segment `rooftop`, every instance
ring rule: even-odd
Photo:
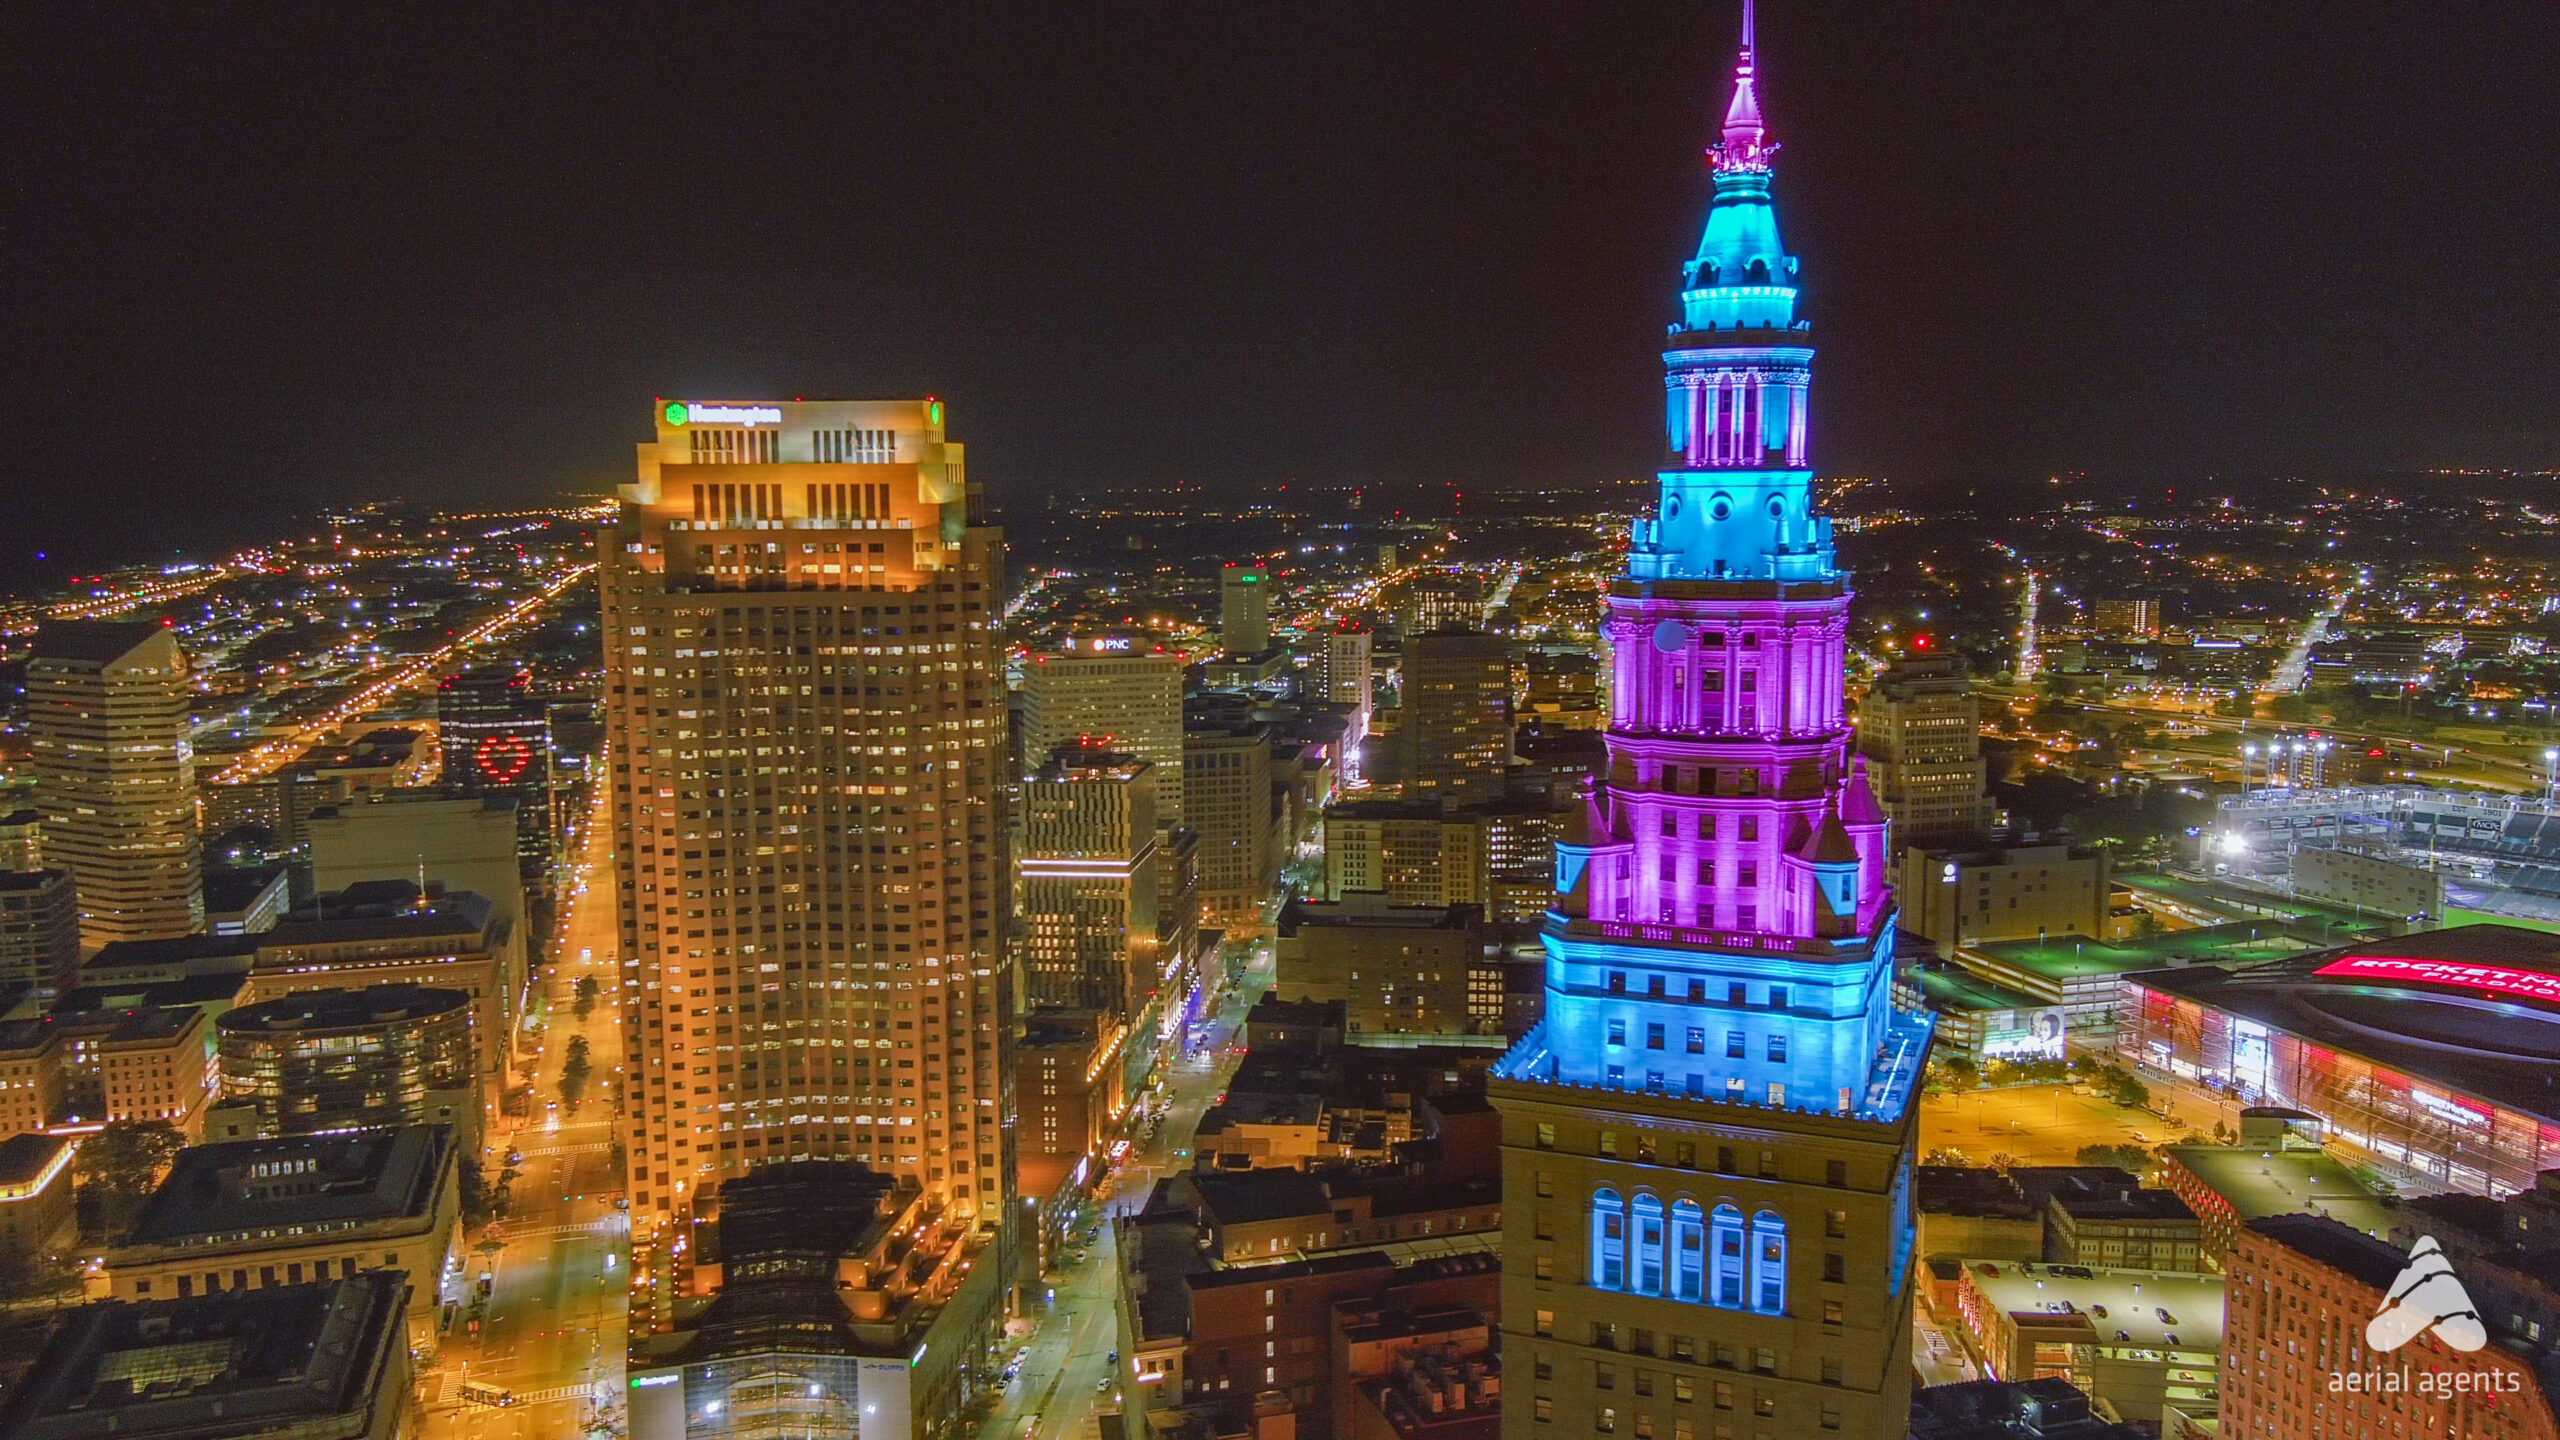
[[[2224,1279],[2218,1275],[2065,1266],[2066,1275],[2047,1263],[1969,1260],[1964,1267],[1971,1284],[1998,1310],[2068,1325],[2084,1321],[2091,1333],[2082,1343],[2157,1351],[2214,1352],[2221,1348],[2224,1313]]]
[[[1315,1173],[1294,1169],[1272,1168],[1235,1173],[1200,1173],[1190,1177],[1210,1223],[1220,1225],[1248,1224],[1304,1216],[1331,1216],[1332,1196],[1327,1182]]]
[[[2111,883],[2238,921],[2288,918],[2335,924],[2342,934],[2370,933],[2378,926],[2375,917],[2345,907],[2273,894],[2225,882],[2193,880],[2178,876],[2145,872],[2111,874]]]
[[[1278,921],[1278,932],[1283,938],[1292,936],[1302,927],[1330,928],[1339,927],[1456,930],[1480,926],[1484,917],[1483,907],[1466,903],[1444,906],[1388,904],[1382,891],[1352,892],[1339,902],[1312,902],[1292,898],[1283,908]]]
[[[2220,966],[2253,964],[2297,955],[2334,941],[2335,932],[2293,921],[2248,921],[2110,942],[2070,934],[2043,939],[1977,943],[1961,947],[1964,952],[1986,957],[2055,982],[2098,977],[2191,962]]]
[[[2094,1412],[2089,1396],[2063,1377],[2053,1376],[2018,1382],[1991,1380],[1928,1387],[1913,1392],[1911,1440],[2142,1440],[2149,1433],[2133,1425],[2109,1423]]]
[[[0,1409],[0,1432],[18,1440],[92,1440],[99,1435],[187,1437],[272,1431],[365,1411],[376,1403],[401,1404],[407,1397],[374,1393],[405,1344],[406,1277],[396,1272],[369,1272],[331,1283],[267,1287],[198,1298],[147,1302],[105,1301],[68,1310],[29,1377]]]
[[[83,977],[122,972],[164,970],[172,974],[182,973],[194,961],[253,955],[261,942],[258,936],[208,933],[158,939],[108,942],[82,968]]]
[[[128,1245],[223,1243],[282,1227],[332,1229],[430,1215],[444,1178],[453,1168],[455,1144],[449,1128],[422,1124],[390,1129],[201,1145],[185,1148],[121,1242]]]
[[[146,622],[87,621],[75,620],[49,622],[40,627],[32,642],[31,655],[42,658],[104,663],[115,661],[147,641],[167,632],[159,624]]]
[[[204,903],[208,913],[226,915],[244,911],[269,889],[283,881],[287,868],[281,865],[235,867],[207,867],[204,873]]]
[[[54,1012],[40,1018],[39,1022],[81,1039],[104,1044],[169,1040],[198,1023],[202,1012],[191,1006],[164,1006],[145,1004],[78,1010],[58,1006]]]
[[[2560,936],[2507,925],[2469,925],[2322,951],[2236,973],[2198,966],[2127,974],[2126,981],[2163,995],[2189,1000],[2400,1072],[2407,1076],[2546,1120],[2560,1121]],[[2476,1104],[2467,1107],[2485,1121],[2487,1114]]]
[[[25,1132],[0,1140],[0,1188],[25,1187],[39,1179],[74,1142],[71,1138],[34,1132]]]
[[[2171,1191],[2152,1189],[2129,1188],[2091,1193],[2056,1193],[2049,1202],[2078,1222],[2144,1221],[2193,1223],[2197,1217],[2185,1202]]]
[[[289,995],[232,1010],[218,1022],[225,1033],[357,1029],[468,1009],[471,997],[463,990],[405,984],[386,984],[357,989],[326,989]]]
[[[2408,1261],[2408,1255],[2391,1243],[2323,1216],[2288,1213],[2251,1219],[2246,1228],[2329,1268],[2346,1275],[2376,1291],[2388,1294]]]
[[[248,984],[249,974],[244,970],[160,980],[117,981],[108,978],[69,991],[54,1005],[56,1015],[141,1006],[172,1007],[194,1007],[232,1002]]]
[[[1933,1010],[1943,1013],[2043,1008],[2046,1001],[2002,985],[1943,961],[1919,968],[1914,972],[1923,1001]]]
[[[424,895],[412,881],[380,880],[351,885],[338,892],[321,895],[294,910],[272,930],[258,938],[261,950],[369,939],[475,936],[488,929],[495,906],[487,898],[464,890]]]
[[[2297,1149],[2264,1150],[2201,1144],[2169,1146],[2163,1152],[2227,1202],[2241,1221],[2298,1213],[2325,1216],[2372,1235],[2386,1235],[2403,1220],[2396,1207],[2383,1201],[2339,1161],[2324,1151]]]

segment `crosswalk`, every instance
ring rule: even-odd
[[[584,1222],[559,1224],[521,1229],[510,1227],[499,1230],[499,1238],[509,1242],[530,1239],[558,1238],[577,1235],[593,1235],[597,1236],[618,1234],[621,1228],[620,1216]]]
[[[601,1398],[602,1386],[600,1382],[579,1385],[565,1386],[517,1393],[516,1399],[521,1403],[542,1403],[565,1400],[592,1400]]]
[[[598,1141],[586,1143],[546,1146],[524,1149],[519,1152],[526,1157],[592,1154],[605,1153],[610,1147],[610,1142]]]

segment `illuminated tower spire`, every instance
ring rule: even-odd
[[[1505,1440],[1535,1440],[1548,1414],[1653,1417],[1611,1384],[1623,1334],[1693,1336],[1698,1354],[1761,1356],[1755,1400],[1769,1433],[1901,1436],[1908,1406],[1916,1094],[1930,1023],[1893,1005],[1891,975],[1896,898],[1884,872],[1889,828],[1850,752],[1843,689],[1851,592],[1813,498],[1807,418],[1813,346],[1795,312],[1796,264],[1779,243],[1751,9],[1746,2],[1734,92],[1710,160],[1713,196],[1665,346],[1666,438],[1655,511],[1635,522],[1625,574],[1610,583],[1602,627],[1612,679],[1606,762],[1556,847],[1556,895],[1540,926],[1547,959],[1544,1018],[1493,1071],[1487,1094],[1504,1116],[1505,1193],[1538,1196],[1536,1223],[1504,1237],[1504,1354],[1531,1353],[1531,1404],[1504,1407]]]
[[[1765,143],[1766,128],[1760,111],[1755,84],[1755,21],[1753,0],[1744,0],[1741,44],[1736,65],[1734,91],[1723,126],[1721,142],[1709,147],[1708,154],[1716,171],[1767,171],[1768,157],[1777,147]]]

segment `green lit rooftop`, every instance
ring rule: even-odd
[[[2252,921],[2166,932],[2154,936],[2107,942],[2069,934],[2045,939],[1979,943],[1963,947],[1959,955],[1970,955],[2056,983],[2161,968],[2181,960],[2227,967],[2250,965],[2350,943],[2359,933],[2314,921]]]
[[[1941,1013],[1956,1013],[2034,1008],[2045,1006],[2046,1001],[1957,968],[1944,967],[1921,970],[1916,977],[1926,1005]]]
[[[2119,873],[2110,877],[2113,884],[2165,901],[2220,916],[2231,922],[2286,919],[2333,924],[2339,929],[2337,943],[2345,943],[2359,933],[2378,931],[2380,919],[2344,907],[2263,892],[2223,882],[2194,880],[2172,875],[2148,873]]]
[[[2271,1150],[2202,1144],[2165,1147],[2164,1152],[2232,1206],[2240,1222],[2276,1215],[2303,1213],[2322,1215],[2372,1235],[2386,1239],[2402,1220],[2396,1207],[2383,1201],[2334,1156],[2320,1150]]]

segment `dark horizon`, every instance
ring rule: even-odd
[[[981,480],[1008,499],[1108,482],[1545,485],[1646,473],[1654,460],[1660,335],[1707,197],[1699,158],[1728,89],[1738,5],[1594,15],[1569,9],[1169,13],[1124,9],[1037,20],[964,7],[928,26],[817,8],[607,26],[304,12],[300,27],[66,9],[39,28],[50,61],[13,95],[18,182],[0,206],[19,280],[6,340],[24,416],[10,454],[24,528],[0,558],[129,542],[138,554],[318,500],[529,500],[619,482],[656,395],[939,394]],[[2534,243],[2560,215],[2544,78],[2560,63],[2560,15],[2540,6],[1885,7],[1775,0],[1759,20],[1780,212],[1822,354],[1813,455],[1820,470],[1936,483],[2078,470],[2123,479],[2553,465],[2560,285]]]

